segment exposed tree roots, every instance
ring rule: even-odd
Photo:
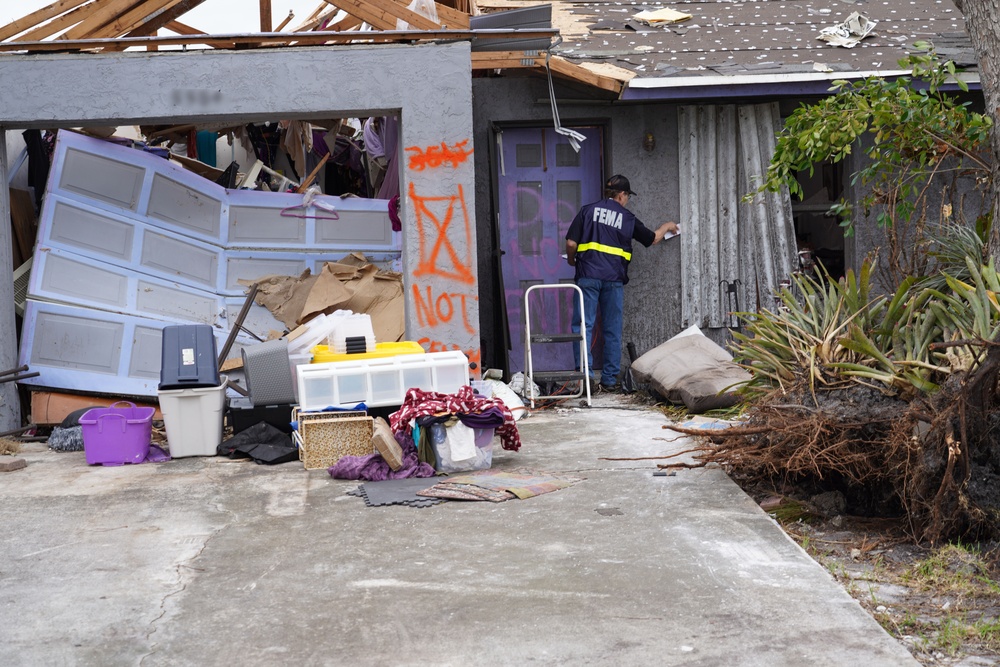
[[[972,373],[956,375],[933,396],[906,401],[860,385],[815,394],[815,398],[807,389],[773,394],[759,402],[742,425],[706,434],[704,430],[667,426],[672,431],[701,437],[694,451],[696,463],[664,463],[661,468],[687,468],[719,463],[749,482],[794,485],[819,491],[836,490],[843,492],[852,513],[873,516],[897,516],[904,511],[915,539],[933,543],[960,537],[975,538],[995,536],[1000,530],[1000,422],[997,389],[1000,349],[991,346],[983,363]]]

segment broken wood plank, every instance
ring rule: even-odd
[[[545,70],[545,54],[537,51],[485,51],[472,53],[472,68],[476,70],[528,68],[536,67]],[[554,74],[604,90],[620,94],[624,87],[622,82],[614,78],[598,74],[578,65],[573,64],[559,56],[552,56],[549,61],[549,67]]]
[[[552,56],[549,61],[549,66],[552,72],[591,86],[619,94],[624,90],[622,82],[607,76],[600,75],[578,65],[572,63],[559,56]],[[545,67],[545,58],[543,54],[539,58],[541,67]]]
[[[290,10],[288,14],[284,20],[275,28],[275,32],[279,32],[283,30],[287,25],[294,17],[294,12]]]
[[[45,21],[75,8],[91,0],[60,0],[51,4],[12,22],[0,28],[0,41],[4,40],[32,28]]]

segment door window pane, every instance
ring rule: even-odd
[[[568,143],[559,143],[555,145],[556,159],[556,166],[561,167],[580,167],[580,154]]]
[[[519,252],[523,255],[536,255],[540,253],[543,230],[541,210],[542,183],[537,181],[520,181],[517,185],[517,235]]]
[[[519,168],[536,168],[541,167],[541,160],[542,150],[540,144],[516,144],[516,166]]]

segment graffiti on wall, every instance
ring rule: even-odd
[[[408,189],[418,240],[418,258],[411,287],[411,301],[419,329],[425,334],[417,341],[429,352],[460,350],[468,357],[476,376],[479,372],[481,353],[478,346],[470,347],[449,339],[459,331],[473,337],[478,330],[478,288],[475,271],[475,255],[472,227],[464,190],[460,183],[450,191],[419,191],[411,180]],[[407,165],[411,171],[424,171],[430,169],[455,169],[464,163],[473,152],[466,140],[449,145],[446,141],[437,146],[405,148],[410,155]]]
[[[419,236],[419,263],[414,272],[415,276],[429,275],[452,279],[467,284],[473,284],[477,281],[472,271],[473,256],[471,227],[462,187],[458,184],[456,193],[443,196],[419,196],[412,181],[409,185],[409,196],[412,203]],[[464,256],[457,252],[451,234],[462,234],[467,247]],[[456,209],[460,219],[455,223]]]
[[[473,154],[473,150],[465,148],[469,140],[464,140],[450,147],[444,142],[437,146],[430,146],[424,149],[417,146],[412,146],[405,149],[409,154],[408,168],[415,171],[422,171],[429,168],[436,168],[442,166],[448,166],[456,168]]]

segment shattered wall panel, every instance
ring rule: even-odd
[[[766,169],[775,146],[775,133],[780,121],[777,103],[753,105],[721,105],[681,106],[678,112],[679,171],[684,181],[692,186],[680,189],[680,219],[686,222],[681,236],[684,283],[682,295],[682,322],[684,326],[696,325],[705,329],[732,326],[730,310],[755,310],[759,296],[765,307],[770,306],[772,295],[791,272],[795,250],[795,238],[788,192],[760,196],[749,204],[740,203],[743,194],[753,191]],[[735,290],[733,299],[728,292],[730,286]]]

